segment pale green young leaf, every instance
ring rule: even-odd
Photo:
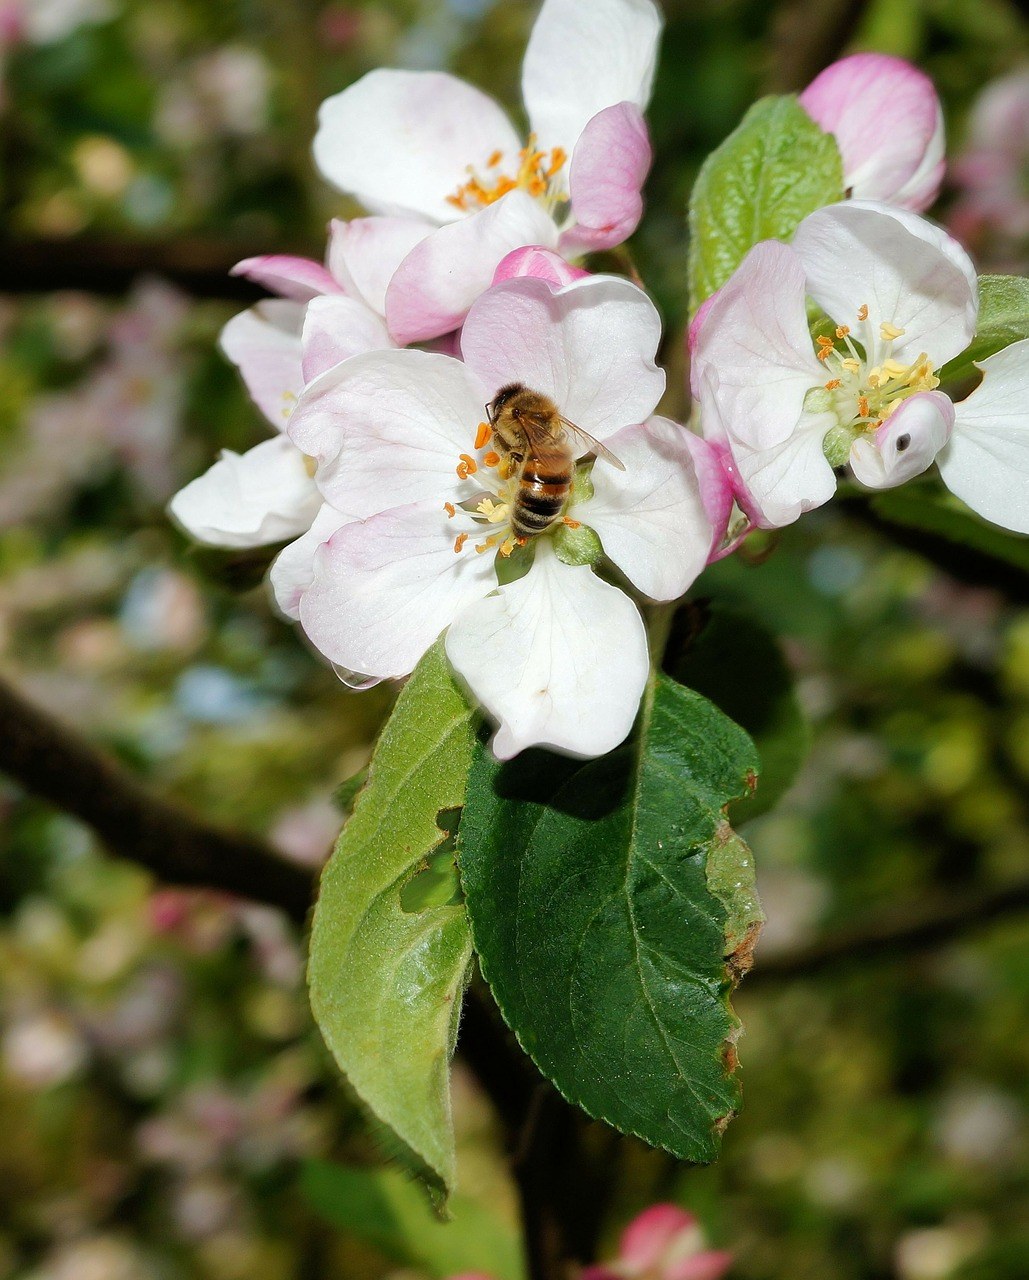
[[[601,759],[583,762],[535,750],[499,766],[483,746],[476,749],[460,831],[459,862],[480,966],[506,1019],[531,1057],[567,1098],[588,1112],[683,1159],[706,1162],[716,1156],[721,1132],[740,1104],[733,1043],[739,1027],[728,1000],[733,980],[747,967],[761,921],[750,853],[725,821],[724,806],[753,787],[757,755],[748,735],[704,698],[660,674],[651,678],[634,736],[624,747]]]
[[[941,380],[946,384],[957,383],[975,376],[974,362],[981,361],[1017,341],[1029,338],[1029,278],[1010,276],[987,275],[979,277],[979,312],[975,338],[967,349],[944,366],[940,372]]]
[[[520,1238],[509,1223],[469,1196],[456,1193],[449,1202],[451,1221],[442,1224],[430,1209],[421,1190],[398,1170],[353,1168],[312,1160],[302,1170],[302,1189],[312,1206],[325,1220],[367,1242],[397,1264],[423,1271],[439,1280],[462,1273],[481,1272],[497,1280],[520,1280],[524,1273]]]
[[[771,238],[789,241],[801,220],[811,212],[844,197],[842,165],[836,140],[817,126],[792,95],[762,98],[750,109],[738,127],[704,162],[691,195],[689,218],[690,237],[689,266],[691,312],[727,281],[751,248],[760,241]]]
[[[448,836],[448,811],[462,805],[473,742],[471,711],[451,676],[441,641],[424,658],[400,696],[375,750],[367,779],[322,878],[311,934],[309,976],[312,1007],[317,1023],[342,1072],[360,1098],[434,1190],[445,1194],[454,1181],[454,1150],[449,1097],[449,1063],[472,950],[463,906],[450,895],[413,893],[410,886]],[[442,868],[432,865],[429,873],[437,879]]]

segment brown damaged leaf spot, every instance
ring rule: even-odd
[[[756,792],[758,784],[758,775],[754,770],[748,769],[745,780],[748,793],[752,795]]]
[[[736,987],[753,966],[755,949],[761,934],[763,921],[755,921],[749,927],[743,937],[726,956],[726,966],[733,986]]]
[[[712,1127],[713,1131],[720,1139],[723,1135],[738,1112],[734,1109],[715,1120]]]

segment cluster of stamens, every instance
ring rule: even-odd
[[[494,488],[499,501],[485,496],[472,507],[456,505],[448,500],[443,504],[447,517],[451,520],[460,515],[470,517],[477,528],[494,527],[494,531],[472,545],[477,553],[482,554],[496,547],[500,556],[507,559],[517,547],[526,545],[527,539],[515,534],[510,526],[510,515],[519,481],[510,454],[501,454],[491,447],[477,459],[472,453],[460,453],[455,469],[459,480],[466,480],[483,470],[495,471],[499,482]],[[476,452],[482,451],[492,441],[493,429],[487,422],[479,422],[473,446]],[[461,553],[473,535],[466,530],[456,534],[453,546],[454,553]],[[580,528],[580,523],[565,515],[561,522],[570,528]]]
[[[819,335],[817,357],[832,375],[824,385],[825,390],[833,394],[833,403],[841,421],[866,430],[875,430],[893,413],[904,400],[919,392],[933,390],[941,384],[928,357],[923,351],[911,364],[904,364],[890,357],[893,343],[904,335],[905,330],[885,321],[880,324],[877,343],[871,334],[864,335],[872,340],[864,343],[867,353],[875,350],[880,361],[870,368],[852,340],[850,327],[845,325],[836,328],[834,338]],[[858,324],[867,324],[869,311],[866,304],[858,310]]]
[[[447,202],[464,213],[490,205],[513,190],[521,189],[538,198],[549,197],[554,201],[566,198],[563,193],[550,192],[552,180],[566,163],[567,153],[560,147],[552,148],[549,152],[537,150],[535,135],[530,135],[527,144],[518,154],[518,164],[514,177],[502,171],[504,153],[498,149],[487,159],[485,175],[471,165],[467,166],[468,180],[459,187],[455,193],[447,197]]]

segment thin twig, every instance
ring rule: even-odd
[[[27,790],[89,825],[112,852],[150,869],[159,879],[172,884],[199,886],[231,893],[279,907],[302,923],[313,899],[314,885],[310,872],[280,857],[259,839],[218,828],[146,788],[116,761],[0,680],[0,769]]]
[[[17,294],[43,293],[58,290],[79,290],[107,296],[119,296],[127,292],[140,275],[156,274],[198,297],[251,301],[263,296],[263,291],[244,279],[228,274],[235,263],[251,255],[245,247],[217,241],[183,239],[164,241],[117,241],[85,238],[61,240],[0,240],[0,293]]]
[[[857,963],[890,961],[911,953],[934,948],[987,927],[1000,919],[1029,911],[1029,879],[1021,879],[1006,886],[978,892],[968,891],[962,894],[922,905],[904,907],[816,940],[804,946],[762,959],[759,948],[755,966],[746,979],[746,987],[812,976]]]

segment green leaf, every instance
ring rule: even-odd
[[[733,1044],[739,1026],[727,998],[737,969],[746,969],[760,919],[749,852],[724,820],[724,805],[751,787],[758,761],[749,737],[705,699],[661,674],[651,678],[633,740],[600,760],[583,762],[535,750],[499,766],[480,744],[474,758],[459,838],[459,861],[479,963],[504,1016],[533,1060],[567,1098],[592,1115],[685,1159],[704,1162],[715,1158],[721,1132],[740,1103]]]
[[[302,1191],[315,1210],[330,1223],[375,1246],[394,1262],[442,1278],[468,1272],[484,1272],[496,1280],[519,1280],[525,1274],[519,1237],[508,1223],[468,1196],[456,1195],[450,1200],[451,1220],[443,1224],[433,1214],[420,1190],[398,1170],[349,1168],[322,1161],[309,1161],[302,1170]]]
[[[835,139],[817,126],[792,95],[761,99],[750,109],[737,129],[707,158],[696,180],[689,207],[690,251],[689,267],[691,312],[725,283],[752,247],[769,237],[789,241],[800,221],[811,212],[843,197],[842,165]]]
[[[966,350],[945,365],[940,372],[941,381],[946,383],[964,380],[975,375],[974,362],[984,360],[1012,343],[1029,337],[1029,279],[1021,277],[987,275],[979,277],[979,312],[976,335],[971,344]]]
[[[405,898],[405,889],[448,837],[447,822],[439,813],[461,806],[473,745],[470,708],[451,677],[441,641],[426,655],[402,693],[374,752],[367,781],[323,874],[311,935],[309,974],[312,1009],[320,1029],[339,1066],[365,1105],[399,1142],[402,1153],[435,1192],[447,1193],[454,1179],[454,1149],[449,1096],[449,1063],[472,949],[463,905],[448,900]]]
[[[716,602],[712,604],[687,604],[678,612],[665,659],[665,667],[675,679],[710,699],[724,713],[747,731],[756,744],[761,764],[757,790],[730,804],[729,815],[736,826],[772,809],[794,780],[810,748],[810,730],[795,694],[793,678],[775,636],[745,613]]]

